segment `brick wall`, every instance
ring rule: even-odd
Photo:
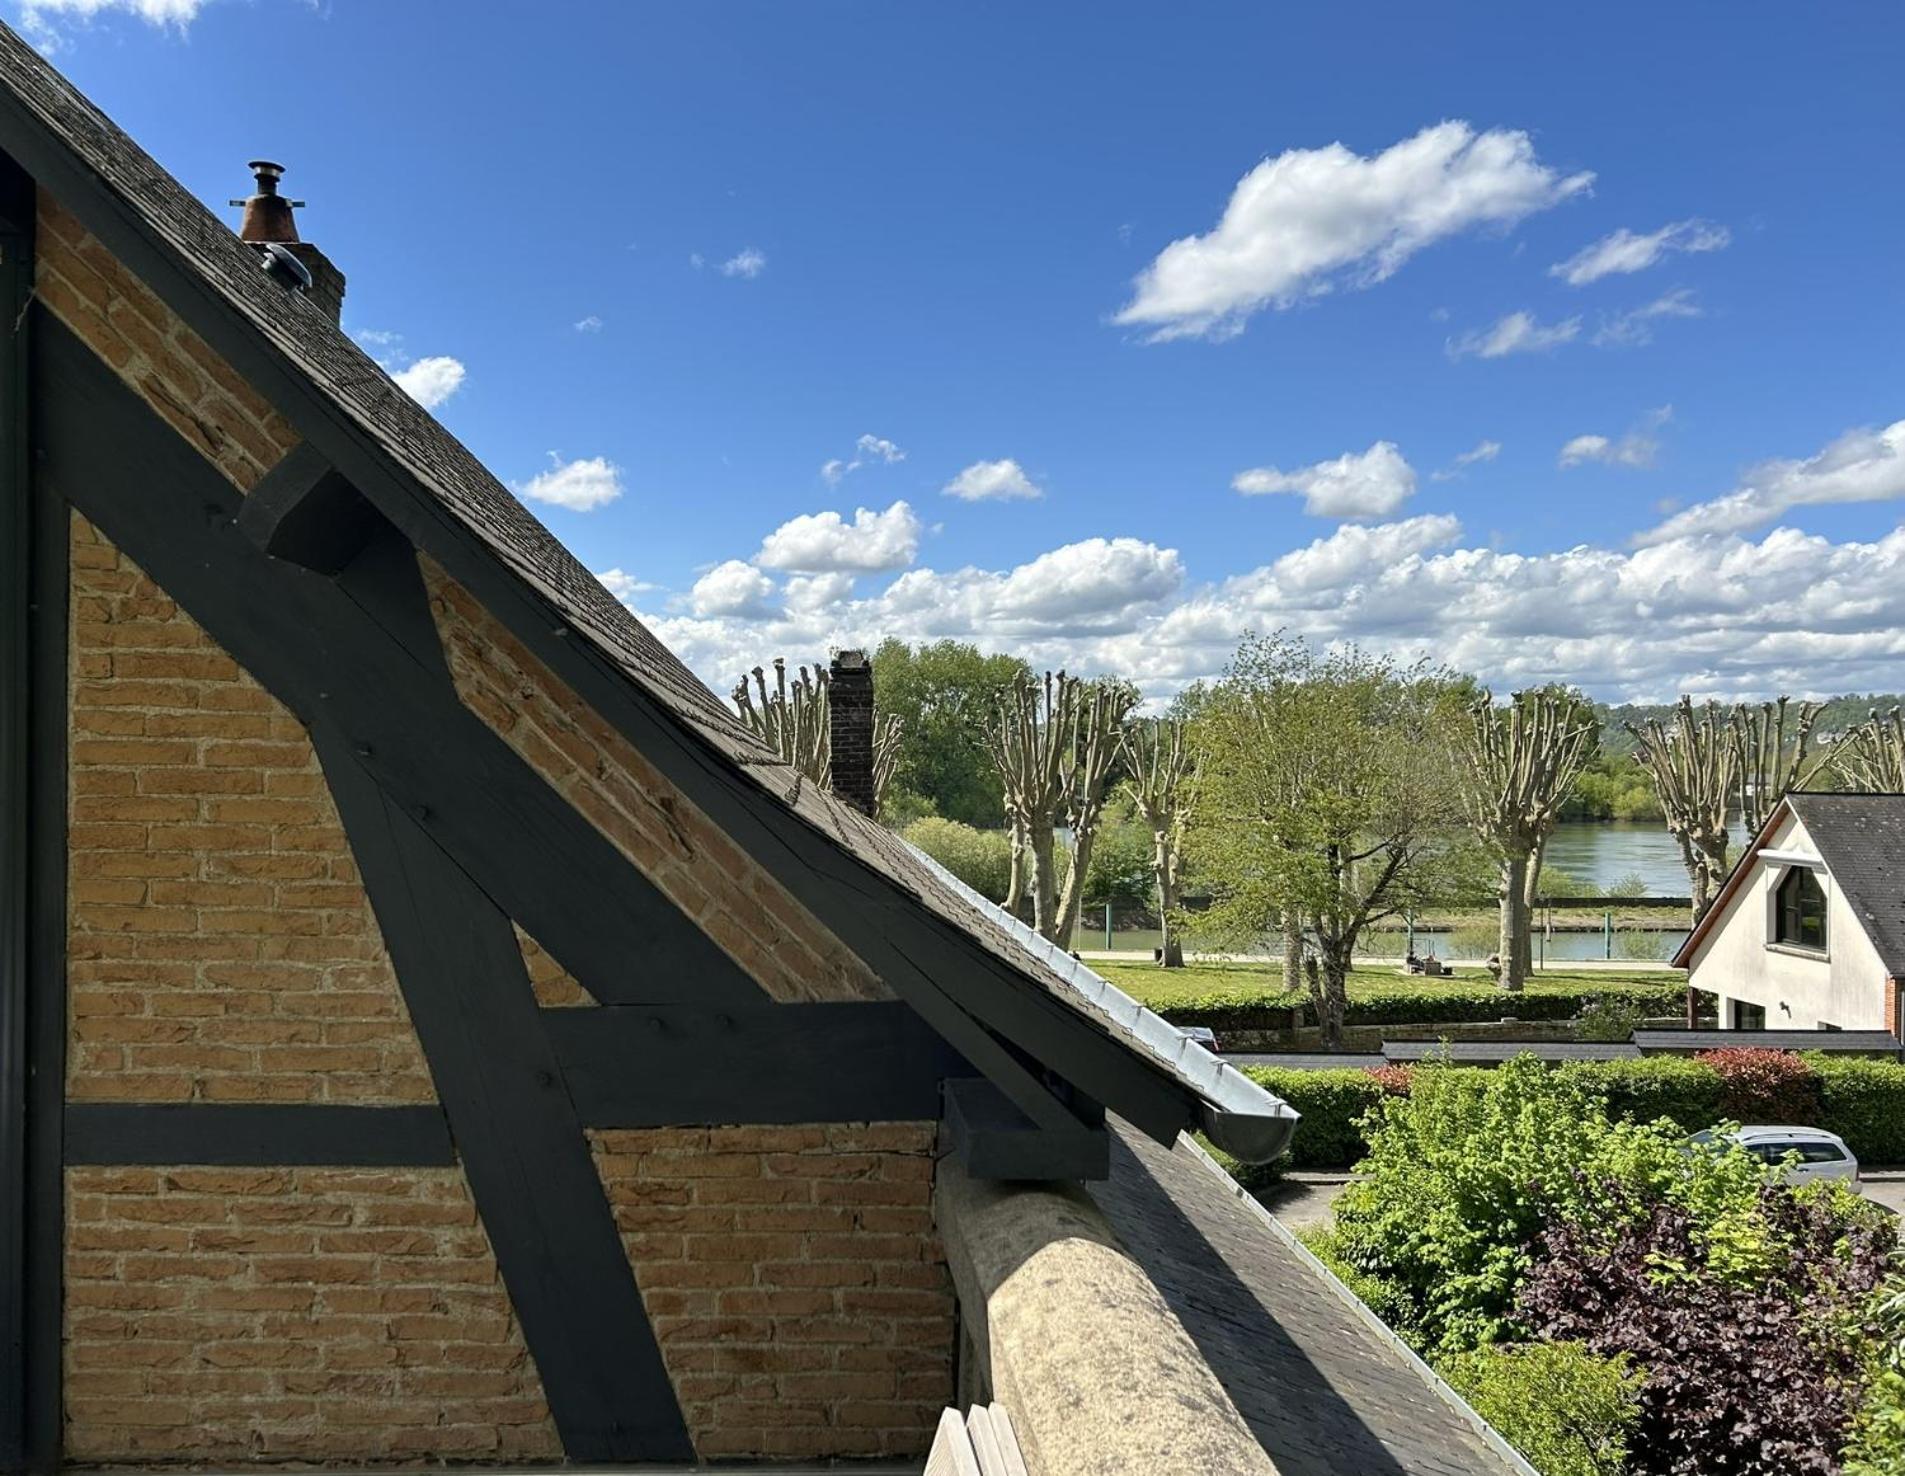
[[[529,1459],[561,1456],[538,1380],[459,1170],[68,1169],[66,1459],[77,1462]]]
[[[941,1410],[952,1398],[953,1305],[949,1279],[931,1216],[932,1123],[604,1131],[591,1133],[597,1164],[700,1458],[807,1458],[916,1455],[927,1448]]]
[[[298,440],[292,428],[227,364],[52,198],[43,191],[39,197],[35,292],[39,299],[244,492]]]
[[[878,978],[603,720],[506,631],[477,601],[427,558],[422,558],[433,609],[460,697],[689,915],[777,1001],[836,1001],[890,997]]]
[[[73,1020],[68,1090],[74,1098],[158,1101],[190,1100],[398,1103],[433,1099],[432,1086],[331,798],[305,730],[133,564],[75,515],[72,540],[69,894],[69,989]]]

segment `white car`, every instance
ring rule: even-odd
[[[1861,1177],[1857,1158],[1838,1135],[1813,1127],[1763,1125],[1745,1126],[1724,1135],[1777,1172],[1776,1176],[1785,1182],[1800,1183],[1821,1180],[1843,1181],[1856,1186]],[[1692,1136],[1691,1143],[1710,1143],[1722,1136],[1707,1129]],[[1791,1154],[1797,1161],[1787,1162]]]

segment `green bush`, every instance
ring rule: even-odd
[[[1381,1084],[1369,1072],[1351,1068],[1310,1070],[1282,1067],[1249,1067],[1246,1074],[1269,1091],[1291,1104],[1302,1115],[1283,1166],[1301,1169],[1330,1169],[1346,1167],[1358,1161],[1367,1149],[1359,1122],[1385,1096]]]
[[[1437,1370],[1493,1428],[1545,1476],[1619,1476],[1625,1468],[1629,1439],[1640,1413],[1637,1397],[1642,1379],[1623,1358],[1606,1358],[1593,1354],[1577,1342],[1495,1345],[1444,1359]]]
[[[1839,1134],[1864,1164],[1905,1164],[1905,1065],[1893,1060],[1830,1056],[1811,1052],[1803,1054],[1818,1075],[1821,1117],[1817,1125]]]
[[[994,902],[1003,900],[1010,883],[1010,841],[1002,832],[980,830],[953,820],[930,816],[913,821],[902,831],[904,837],[966,884]]]
[[[1681,985],[1620,985],[1506,995],[1491,984],[1481,982],[1415,983],[1398,979],[1394,986],[1372,989],[1353,984],[1345,1018],[1348,1025],[1425,1025],[1486,1022],[1509,1016],[1528,1021],[1574,1020],[1591,1004],[1609,999],[1630,1007],[1643,1018],[1677,1014],[1685,997]],[[1306,991],[1228,989],[1201,996],[1177,999],[1155,1007],[1166,1019],[1179,1026],[1202,1025],[1215,1031],[1288,1028],[1284,1011],[1306,1009],[1309,1002]]]
[[[1683,1132],[1692,1134],[1720,1120],[1721,1079],[1710,1067],[1687,1057],[1656,1056],[1625,1060],[1576,1062],[1556,1067],[1557,1076],[1577,1080],[1585,1089],[1605,1097],[1609,1116],[1644,1123],[1666,1118]]]

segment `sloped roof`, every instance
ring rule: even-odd
[[[1697,951],[1727,912],[1758,858],[1789,813],[1798,818],[1851,910],[1859,918],[1889,976],[1905,979],[1905,795],[1796,791],[1782,800],[1743,851],[1715,899],[1671,960],[1676,967],[1689,967]]]
[[[345,419],[361,441],[424,493],[704,747],[841,851],[895,883],[936,917],[958,928],[1031,987],[1042,991],[1208,1109],[1230,1110],[1205,1094],[1222,1072],[1199,1048],[1168,1048],[1080,990],[993,917],[975,909],[897,836],[800,776],[765,746],[459,442],[407,394],[319,307],[266,277],[254,252],[14,32],[0,23],[0,143],[218,348],[232,343],[232,319],[271,353],[259,363],[275,377],[288,372]],[[183,271],[180,301],[144,265]],[[1255,1087],[1254,1105],[1267,1119],[1288,1115],[1280,1102]],[[1226,1080],[1226,1100],[1241,1106],[1235,1083]]]
[[[1790,795],[1786,801],[1811,838],[1842,896],[1862,923],[1889,976],[1905,978],[1905,795],[1891,795],[1801,792]]]

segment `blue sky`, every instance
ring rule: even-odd
[[[1459,661],[1499,686],[1564,676],[1608,697],[1905,687],[1905,153],[1905,14],[1892,4],[1350,7],[457,3],[439,0],[4,0],[75,81],[205,200],[247,193],[246,158],[280,158],[306,230],[349,274],[345,323],[418,394],[715,685],[776,652],[805,660],[843,643],[952,635],[1047,662],[1135,675],[1155,698],[1219,667],[1242,630],[1280,627]]]

